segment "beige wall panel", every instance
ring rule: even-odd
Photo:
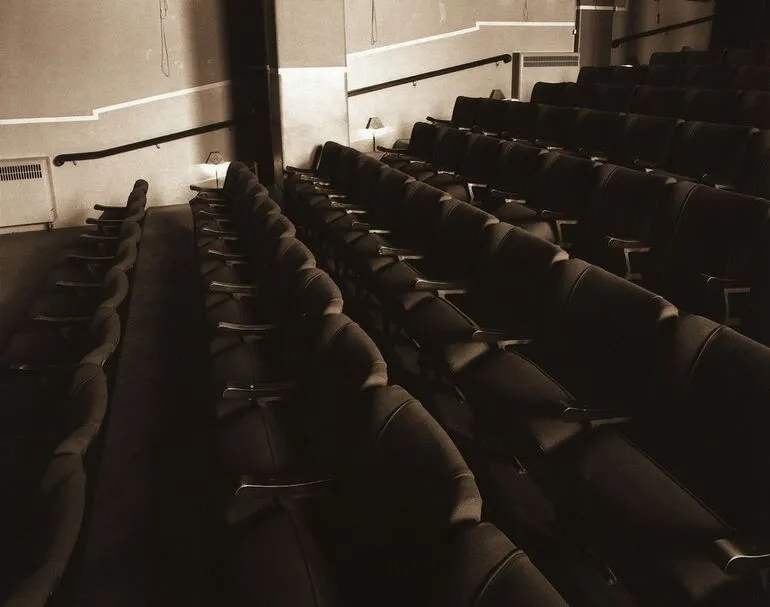
[[[376,42],[372,43],[372,0],[345,0],[347,53],[355,52],[473,27],[480,21],[575,21],[575,2],[570,0],[483,0],[374,0],[377,19],[375,31]]]
[[[320,67],[345,65],[345,37],[344,4],[343,0],[276,0],[276,22],[278,41],[278,67]]]
[[[168,0],[168,13],[164,21],[168,46],[169,78],[161,72],[160,19],[157,0],[99,0],[69,0],[58,2],[47,0],[2,0],[2,17],[0,21],[0,81],[3,85],[0,100],[0,119],[88,114],[96,108],[227,79],[218,0]]]
[[[308,166],[314,147],[328,140],[333,140],[344,144],[348,143],[348,116],[345,68],[282,68],[279,73],[280,85],[284,164],[303,167]]]
[[[352,54],[348,56],[348,82],[351,90],[427,71],[435,70],[500,54],[528,51],[533,52],[548,51],[571,52],[575,46],[572,26],[542,27],[493,26],[484,27],[479,31],[409,46],[373,53]]]

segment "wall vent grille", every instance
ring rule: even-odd
[[[54,198],[52,186],[49,161],[43,157],[28,157],[24,158],[8,158],[0,159],[0,229],[9,228],[12,232],[15,227],[49,224],[54,220],[55,214]]]
[[[528,55],[523,57],[523,67],[574,67],[579,66],[579,55],[572,53],[571,54],[555,55]]]
[[[0,182],[16,181],[36,179],[43,179],[43,173],[42,165],[37,163],[35,164],[5,165],[0,165]]]

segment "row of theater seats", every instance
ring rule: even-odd
[[[195,242],[217,388],[216,404],[218,447],[225,515],[230,527],[225,556],[227,582],[223,605],[429,605],[454,606],[566,605],[526,556],[492,525],[480,522],[482,502],[472,474],[447,435],[416,399],[399,386],[388,385],[388,369],[377,347],[360,326],[342,313],[343,297],[331,277],[316,266],[312,252],[295,237],[295,228],[245,165],[231,163],[222,190],[203,190],[191,201],[195,230]]]
[[[645,172],[517,142],[506,142],[485,135],[417,122],[406,152],[384,154],[382,161],[461,200],[468,201],[503,220],[569,250],[572,255],[595,264],[665,296],[682,309],[728,324],[763,343],[770,344],[770,269],[767,262],[770,249],[770,201],[679,179],[658,171]],[[323,154],[318,171],[337,187],[349,188],[357,159],[350,157],[339,161],[332,153]]]
[[[722,63],[728,65],[755,65],[770,64],[770,49],[762,47],[756,48],[728,48],[721,51],[682,50],[677,52],[657,51],[652,53],[649,63],[650,66],[669,65],[706,65]]]
[[[736,90],[770,90],[770,64],[762,65],[729,66],[717,65],[691,65],[685,66],[673,65],[627,66],[582,66],[577,79],[577,84],[588,85],[604,84],[625,85],[635,85],[698,88],[731,89]]]
[[[61,260],[31,304],[28,317],[18,325],[0,359],[0,480],[4,489],[0,507],[0,603],[6,607],[39,607],[61,597],[56,594],[80,537],[90,487],[86,484],[99,460],[93,445],[107,413],[108,393],[112,378],[112,362],[121,336],[121,317],[125,317],[131,285],[131,277],[141,236],[148,184],[143,179],[136,182],[124,206],[95,205],[101,216],[87,220],[94,228],[81,234],[75,245],[65,251]]]
[[[475,119],[446,121],[451,129],[486,133],[497,138],[532,144],[546,149],[559,149],[600,162],[611,162],[640,170],[658,172],[752,195],[765,197],[770,196],[770,182],[768,170],[770,163],[770,130],[761,131],[748,127],[565,107],[502,101],[501,113],[494,115],[477,113]],[[431,130],[424,123],[416,123],[406,149],[397,150],[379,147],[381,151],[402,153],[435,163],[443,170],[457,171],[459,161],[467,150],[461,133],[449,133],[449,128]],[[465,115],[467,102],[477,99],[458,97],[455,106],[455,114]],[[434,124],[448,126],[432,118]]]
[[[760,128],[770,128],[768,113],[770,106],[770,92],[755,90],[726,90],[696,87],[691,88],[662,86],[658,87],[608,84],[588,85],[567,82],[557,83],[538,82],[533,88],[530,102],[540,104],[667,117],[749,126]],[[503,112],[502,108],[494,105],[475,102],[480,105],[488,105],[481,112]]]
[[[405,336],[416,346],[426,382],[450,385],[472,407],[474,448],[505,461],[521,462],[519,470],[488,485],[482,496],[495,524],[508,529],[506,519],[527,508],[508,491],[528,469],[555,503],[561,523],[542,532],[563,553],[574,541],[607,564],[642,605],[766,605],[770,536],[770,453],[766,437],[770,422],[766,403],[770,393],[770,349],[734,331],[700,316],[684,314],[664,298],[580,259],[570,259],[566,251],[353,149],[327,141],[318,171],[296,173],[286,182],[287,210],[335,277],[380,315],[392,341]],[[570,598],[577,605],[607,603]],[[717,190],[694,188],[691,195]]]

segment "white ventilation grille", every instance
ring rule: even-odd
[[[16,181],[34,179],[42,179],[43,175],[42,165],[38,163],[33,164],[28,164],[5,166],[0,165],[0,182],[7,181]]]
[[[21,159],[0,159],[0,228],[52,223],[54,216],[54,205],[49,166],[47,158],[25,158]]]
[[[567,54],[553,54],[531,55],[525,55],[523,58],[523,68],[550,67],[575,67],[579,66],[579,55],[572,53]]]

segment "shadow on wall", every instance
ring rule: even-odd
[[[189,45],[188,55],[197,85],[230,79],[227,56],[227,36],[224,17],[226,0],[191,0],[186,14]],[[213,152],[219,152],[218,158],[230,162],[234,151],[232,127],[218,132],[214,132],[195,137],[191,152],[192,158],[200,164],[195,164],[198,174],[196,180],[218,179],[223,168],[206,162],[215,158]],[[197,124],[204,125],[223,120],[231,115],[231,103],[227,101],[227,117],[223,117],[220,110],[212,112],[201,96],[195,96],[196,105],[192,110],[196,116]],[[227,141],[227,149],[223,149],[222,142]]]

